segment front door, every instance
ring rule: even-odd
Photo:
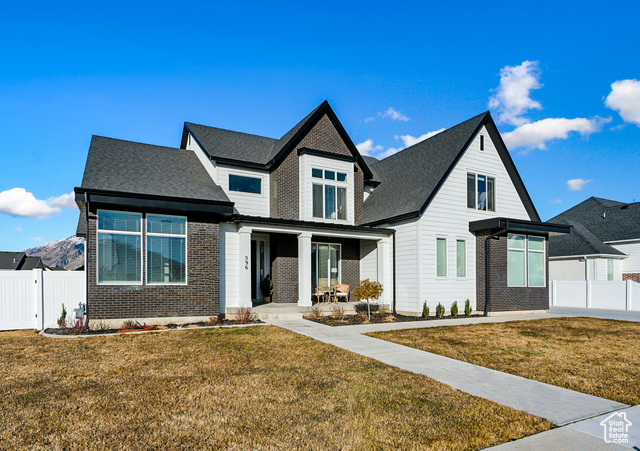
[[[252,279],[252,300],[257,301],[261,301],[263,297],[260,287],[262,279],[269,274],[268,248],[266,239],[256,238],[258,239],[252,239],[251,254],[251,268],[253,276]]]

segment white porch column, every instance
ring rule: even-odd
[[[299,265],[298,278],[299,291],[298,298],[298,306],[310,307],[312,304],[311,292],[312,288],[311,279],[311,238],[312,236],[310,232],[303,232],[298,235],[298,267]]]
[[[378,302],[391,305],[392,295],[392,279],[390,271],[391,271],[391,245],[390,238],[384,238],[377,241],[377,271],[378,279],[377,281],[383,285],[383,294]]]
[[[252,282],[251,259],[251,228],[244,227],[240,227],[238,231],[239,237],[239,292],[238,307],[252,307],[251,292]]]

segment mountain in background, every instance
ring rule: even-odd
[[[28,256],[40,256],[45,264],[50,267],[60,267],[69,270],[75,270],[84,264],[84,240],[80,237],[73,236],[62,240],[52,241],[39,246],[28,249],[24,251]]]

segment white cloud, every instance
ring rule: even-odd
[[[53,207],[56,207],[69,209],[73,209],[77,208],[75,201],[75,195],[73,191],[71,193],[62,195],[57,197],[53,197],[47,200],[47,204]]]
[[[556,200],[552,200],[551,199],[550,204],[560,204],[564,201],[561,199],[554,199]]]
[[[404,149],[405,148],[399,147],[401,148],[389,148],[384,152],[378,155],[376,155],[376,158],[383,159],[388,157]]]
[[[520,147],[530,148],[546,149],[546,142],[553,139],[567,139],[570,132],[577,132],[584,136],[600,131],[603,124],[611,121],[611,118],[602,118],[596,117],[591,119],[583,118],[576,118],[572,119],[562,118],[548,118],[536,122],[524,124],[512,131],[504,134],[502,136],[508,148],[512,149]]]
[[[396,139],[401,139],[405,147],[409,147],[414,145],[439,133],[446,129],[442,128],[441,129],[434,131],[429,132],[418,137],[415,137],[407,134],[407,135],[396,136]]]
[[[372,139],[368,139],[368,140],[356,145],[356,147],[361,154],[364,155],[369,155],[369,156],[374,152],[375,152],[379,151],[383,149],[383,146],[379,145],[374,145]]]
[[[585,185],[593,181],[594,180],[585,180],[581,178],[576,178],[578,179],[572,179],[567,181],[567,189],[571,191],[578,191],[583,189]]]
[[[22,228],[18,226],[19,227],[15,227],[14,230],[15,232],[22,233],[23,231],[23,229]]]
[[[40,242],[44,239],[42,237],[38,236],[36,237],[34,237],[30,238],[31,241],[36,242]]]
[[[633,123],[640,127],[640,83],[637,79],[618,80],[611,84],[611,92],[605,100],[605,105],[610,108],[618,112],[624,121],[629,123]]]
[[[408,116],[405,115],[391,107],[390,107],[383,113],[378,113],[381,118],[385,118],[388,117],[393,120],[396,121],[401,121],[406,122],[410,120]]]
[[[526,61],[517,66],[506,66],[500,70],[500,85],[495,90],[495,94],[490,98],[489,107],[498,111],[498,122],[519,126],[531,121],[521,116],[532,109],[542,109],[541,103],[531,98],[530,94],[532,90],[541,88],[542,84],[539,81],[540,73],[538,61]]]
[[[46,201],[36,199],[34,195],[22,188],[14,188],[0,193],[0,213],[16,216],[44,218],[60,212],[59,208],[50,206]]]
[[[368,117],[363,120],[365,121],[363,122],[368,123],[372,121],[375,120],[375,117]]]

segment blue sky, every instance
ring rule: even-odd
[[[184,120],[274,137],[282,135],[323,100],[327,98],[356,144],[374,154],[390,153],[424,135],[451,126],[489,109],[512,150],[512,155],[539,212],[544,220],[591,196],[639,202],[640,101],[639,4],[635,2],[581,2],[579,7],[567,2],[333,2],[225,3],[125,2],[22,2],[4,5],[0,25],[0,227],[0,250],[19,250],[74,234],[78,214],[67,195],[80,184],[91,134],[178,147]]]

